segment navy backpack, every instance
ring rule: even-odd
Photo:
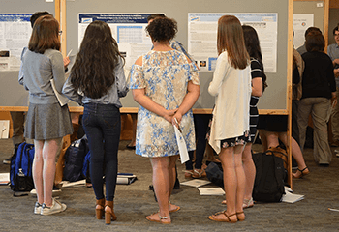
[[[32,168],[35,150],[33,144],[27,144],[25,141],[18,146],[14,156],[11,158],[10,175],[10,186],[12,190],[17,191],[30,191],[34,188],[34,184],[32,176]]]

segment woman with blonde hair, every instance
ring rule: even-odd
[[[249,129],[249,118],[251,91],[251,87],[250,58],[245,46],[242,27],[239,20],[234,15],[223,15],[218,21],[217,47],[219,55],[213,77],[208,89],[209,93],[215,97],[215,106],[213,110],[213,116],[209,140],[209,143],[219,156],[224,170],[224,182],[227,204],[227,210],[208,217],[215,221],[234,222],[245,219],[243,208],[243,203],[245,188],[245,176],[242,161],[242,153],[247,142],[251,141]]]

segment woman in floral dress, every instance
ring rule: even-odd
[[[133,66],[131,72],[131,82],[130,87],[133,91],[134,100],[140,104],[139,108],[137,132],[136,153],[141,156],[150,158],[153,170],[153,185],[158,200],[159,208],[159,212],[146,217],[148,220],[163,223],[171,223],[169,213],[178,211],[181,207],[169,204],[169,197],[174,185],[175,177],[175,162],[179,154],[173,125],[176,125],[175,120],[177,121],[186,143],[188,151],[195,150],[195,134],[193,118],[192,107],[199,97],[200,92],[198,68],[182,53],[171,48],[169,43],[175,36],[177,29],[176,22],[168,18],[156,18],[145,28],[153,41],[154,48],[139,58]]]

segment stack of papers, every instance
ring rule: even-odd
[[[282,202],[293,203],[294,203],[303,199],[304,199],[304,195],[296,194],[294,194],[292,189],[285,187],[285,190],[286,194],[284,194],[282,198]]]
[[[126,185],[127,185],[131,184],[137,180],[137,176],[131,173],[118,173],[117,178],[117,184]]]
[[[10,181],[10,173],[0,173],[0,185],[8,185]]]
[[[206,185],[211,183],[210,181],[202,180],[195,179],[195,180],[188,181],[183,183],[180,183],[180,185],[186,186],[199,188],[200,187],[204,185]]]
[[[224,195],[225,193],[225,191],[221,188],[199,188],[200,194],[201,195]]]

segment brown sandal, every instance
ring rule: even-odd
[[[225,211],[219,212],[211,216],[209,216],[209,219],[216,221],[224,222],[228,222],[233,223],[237,222],[238,219],[237,218],[234,220],[231,219],[231,217],[236,215],[237,214],[227,215],[226,213],[226,209]],[[224,214],[226,218],[217,218],[214,216],[222,215],[220,214]]]
[[[236,212],[237,217],[238,221],[242,221],[245,220],[245,215],[243,211],[241,212]],[[238,216],[241,215],[243,216]]]

